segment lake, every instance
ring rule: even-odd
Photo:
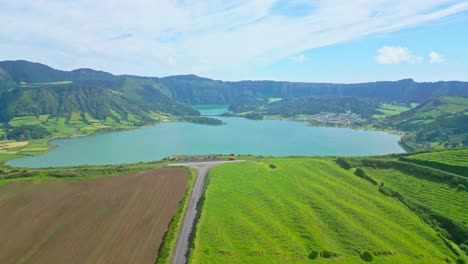
[[[98,134],[86,137],[55,140],[49,143],[58,147],[42,155],[9,161],[7,165],[23,167],[50,167],[84,165],[97,165],[144,162],[157,160],[174,155],[219,154],[248,154],[278,156],[302,156],[306,155],[329,156],[353,156],[376,155],[405,152],[398,144],[400,137],[379,131],[363,131],[347,128],[313,127],[305,123],[285,120],[252,120],[235,117],[216,117],[227,124],[219,126],[202,125],[183,122],[159,123],[151,127],[132,130]],[[216,115],[225,112],[227,107],[205,107],[197,107],[205,115]]]

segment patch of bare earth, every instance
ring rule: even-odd
[[[78,181],[49,181],[36,184],[24,182],[15,182],[0,188],[0,263],[154,263],[162,239],[185,191],[188,179],[186,171],[181,169],[162,169],[125,175]]]

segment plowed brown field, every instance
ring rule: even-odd
[[[0,187],[0,264],[10,263],[154,263],[162,239],[184,193],[188,179],[186,170],[179,169],[162,169],[119,176],[77,181],[48,181],[36,184],[27,182],[16,182]]]

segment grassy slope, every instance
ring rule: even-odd
[[[383,118],[399,114],[403,112],[411,109],[411,107],[403,105],[392,104],[388,103],[383,103],[378,110],[379,111],[383,114],[380,114],[374,115],[371,117],[376,118]]]
[[[405,157],[405,160],[423,165],[432,167],[468,177],[468,147],[463,149],[457,149],[442,151],[438,151],[418,154],[412,155]]]
[[[468,170],[468,163],[467,165],[468,157],[468,149],[458,149],[456,150],[451,150],[440,152],[431,152],[420,154],[412,155],[408,158],[416,160],[424,160],[429,161],[455,166],[465,166]],[[451,155],[455,153],[457,155]]]
[[[468,143],[468,132],[466,122],[468,117],[466,114],[468,110],[468,97],[440,97],[434,100],[429,101],[397,115],[393,115],[383,119],[376,125],[380,128],[388,128],[406,132],[402,140],[402,144],[407,150],[414,151],[419,151],[452,147],[466,146]]]
[[[278,158],[256,163],[252,162],[232,163],[214,168],[210,174],[205,203],[198,226],[193,250],[190,259],[190,263],[272,263],[273,259],[278,263],[307,262],[312,251],[329,251],[339,254],[338,258],[330,259],[341,263],[360,262],[359,252],[368,251],[378,256],[373,258],[381,263],[440,263],[447,256],[454,257],[434,231],[407,208],[396,200],[385,196],[378,192],[377,187],[345,170],[328,160],[307,158],[287,159]],[[267,166],[272,162],[279,168],[271,169]],[[328,262],[331,260],[318,257],[318,262]]]
[[[414,177],[412,175],[391,169],[383,169],[365,168],[367,174],[379,182],[383,182],[387,186],[391,186],[391,188],[400,193],[425,204],[451,218],[460,222],[465,221],[465,223],[468,227],[467,211],[466,207],[468,203],[468,192],[462,191],[458,191],[453,187],[446,184],[437,183],[433,181]]]

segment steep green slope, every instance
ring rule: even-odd
[[[188,263],[310,263],[312,258],[316,263],[356,263],[372,259],[377,263],[443,263],[447,260],[453,261],[456,257],[437,234],[413,212],[399,201],[380,193],[378,187],[354,175],[352,170],[346,172],[331,160],[307,158],[277,158],[263,160],[259,162],[243,162],[227,164],[213,168],[209,176],[209,180],[192,250]]]
[[[391,155],[384,157],[356,158],[339,158],[335,161],[343,168],[350,171],[355,171],[356,175],[378,186],[379,191],[383,194],[396,199],[416,213],[420,218],[438,232],[439,236],[443,238],[448,246],[458,255],[465,259],[468,253],[468,212],[465,208],[468,203],[468,178],[460,174],[453,173],[453,164],[457,164],[458,169],[466,168],[468,164],[466,157],[467,149],[460,149],[456,150],[447,150],[411,155],[404,154],[400,155]],[[423,159],[428,156],[428,160]],[[417,157],[417,161],[413,157]]]
[[[285,117],[289,117],[304,114],[314,115],[323,112],[344,113],[349,112],[357,114],[363,117],[370,117],[379,113],[377,109],[379,108],[380,104],[377,100],[373,100],[368,98],[342,97],[338,98],[333,98],[325,97],[327,98],[306,97],[304,98],[291,98],[268,104],[265,107],[258,111],[266,115],[281,115]]]
[[[200,115],[190,107],[175,101],[171,98],[172,95],[169,90],[159,83],[150,78],[123,76],[115,76],[108,73],[86,69],[80,69],[68,72],[56,70],[41,64],[24,61],[6,61],[0,63],[0,122],[7,122],[16,117],[26,116],[49,115],[53,117],[66,117],[68,121],[73,113],[79,113],[86,123],[86,113],[93,119],[104,120],[111,118],[117,122],[123,121],[129,121],[129,114],[141,124],[149,123],[153,112],[185,116]]]
[[[267,115],[279,115],[289,117],[301,114],[315,114],[322,112],[352,113],[368,119],[364,124],[370,126],[376,121],[375,128],[399,130],[406,132],[401,144],[409,151],[416,151],[437,148],[468,146],[467,128],[468,124],[467,105],[468,97],[468,82],[454,82],[418,83],[410,79],[393,82],[380,82],[353,84],[301,83],[266,81],[252,81],[226,82],[190,75],[186,75],[158,78],[131,76],[116,76],[109,73],[87,69],[80,69],[72,71],[60,71],[42,64],[25,61],[2,61],[0,65],[0,122],[8,122],[18,117],[26,117],[44,115],[66,118],[68,123],[71,115],[78,113],[86,124],[88,118],[104,122],[110,118],[117,123],[127,121],[133,124],[142,124],[149,123],[154,115],[196,116],[200,114],[185,104],[229,104],[233,112],[256,112],[244,116],[257,119]],[[423,103],[414,109],[390,116],[380,107],[392,105],[407,105],[414,102]],[[446,97],[436,98],[442,95],[459,97]]]
[[[226,82],[190,75],[173,76],[162,78],[146,78],[134,76],[115,76],[109,73],[87,69],[80,69],[72,71],[62,71],[53,69],[45,65],[24,61],[0,61],[0,76],[5,75],[1,73],[3,71],[15,82],[19,85],[28,86],[40,84],[62,83],[67,82],[79,85],[98,86],[120,91],[133,103],[144,103],[148,97],[158,103],[164,102],[163,110],[176,113],[175,109],[184,108],[182,104],[177,104],[176,101],[192,104],[235,104],[240,105],[264,103],[270,98],[336,97],[353,97],[372,98],[386,102],[396,101],[405,103],[418,102],[424,102],[442,95],[468,96],[468,83],[458,82],[417,83],[410,79],[393,82],[380,82],[352,84],[301,83],[266,81],[252,81]],[[0,88],[5,85],[5,81],[0,78]],[[154,102],[150,100],[146,105]],[[182,113],[188,110],[183,109]]]
[[[9,90],[16,86],[15,82],[12,80],[10,75],[4,69],[0,67],[0,99],[4,93],[8,92],[8,90]]]
[[[227,83],[221,81],[217,81],[192,75],[181,75],[177,76],[172,76],[159,79],[164,85],[170,89],[173,94],[175,99],[190,104],[230,104],[242,102],[249,99],[256,96],[247,94],[244,91],[232,89]]]
[[[404,195],[416,200],[427,205],[437,211],[445,215],[449,218],[461,223],[465,222],[466,229],[468,229],[467,215],[466,206],[468,202],[468,192],[457,190],[456,186],[448,184],[441,184],[427,179],[423,179],[415,177],[409,173],[403,172],[396,169],[374,168],[364,168],[368,175],[376,180],[376,181],[381,182]]]
[[[118,89],[128,101],[136,105],[142,106],[152,111],[156,111],[166,113],[183,116],[199,116],[199,112],[186,105],[173,100],[171,91],[157,80],[154,78],[130,77],[125,77],[123,83]]]
[[[383,128],[388,128],[408,132],[402,139],[402,143],[407,149],[412,151],[433,149],[431,148],[453,147],[468,146],[468,97],[440,97],[436,99],[422,104],[412,109],[382,120],[377,126]]]
[[[44,83],[65,81],[104,80],[113,80],[117,78],[115,75],[101,71],[97,71],[90,69],[79,69],[68,72],[54,69],[46,65],[22,60],[16,61],[0,61],[0,67],[10,74],[11,78],[18,83],[24,82],[27,83]]]
[[[166,86],[174,92],[174,98],[180,101],[193,104],[242,104],[255,102],[256,99],[264,100],[271,98],[318,97],[316,96],[330,97],[359,97],[374,98],[385,102],[420,103],[442,96],[468,96],[468,83],[464,82],[451,82],[417,83],[410,79],[391,82],[381,82],[350,84],[312,83],[303,83],[267,81],[251,81],[227,82],[212,80],[191,75],[187,76],[173,76],[160,79]]]
[[[9,121],[18,116],[31,116],[48,114],[57,117],[65,117],[70,118],[72,113],[76,112],[85,117],[85,113],[89,113],[93,118],[102,120],[111,117],[117,121],[121,120],[113,114],[112,110],[118,113],[125,121],[130,113],[139,117],[144,122],[150,120],[144,110],[136,105],[131,104],[120,95],[105,88],[80,86],[70,85],[70,86],[47,88],[18,88],[4,95],[0,100],[0,120],[4,122]]]
[[[413,155],[402,157],[400,159],[422,165],[427,166],[453,173],[468,177],[468,147],[463,149],[458,149],[439,151],[434,151],[425,153],[421,153]]]
[[[452,117],[457,114],[463,114],[468,111],[468,97],[440,97],[434,100],[429,101],[414,108],[397,115],[389,117],[385,122],[396,129],[407,131],[415,131],[422,127],[435,121],[440,118]]]

